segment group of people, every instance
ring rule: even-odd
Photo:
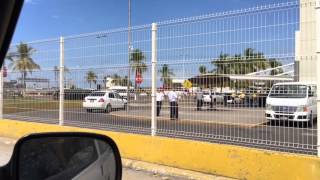
[[[174,89],[173,89],[169,91],[167,95],[170,105],[170,119],[173,120],[178,120],[178,95]],[[157,94],[156,92],[157,109],[157,116],[160,116],[160,112],[162,107],[162,103],[164,99],[165,95],[163,89],[158,89]]]
[[[201,111],[201,109],[204,103],[204,94],[202,90],[202,88],[200,88],[196,93],[197,107],[197,111]],[[213,110],[214,99],[213,98],[211,92],[207,93],[209,94],[210,100],[209,104],[210,106],[210,110]]]

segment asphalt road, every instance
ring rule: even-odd
[[[241,126],[241,124],[235,125],[226,123],[222,123],[180,120],[176,121],[161,119],[157,123],[158,129],[157,135],[169,137],[176,137],[196,140],[245,146],[289,152],[308,154],[316,154],[316,125],[313,127],[306,127],[302,124],[292,123],[270,124],[268,123],[260,124],[256,126]],[[151,121],[150,117],[146,116],[139,117],[139,116],[120,116],[116,113],[107,114],[100,112],[87,113],[84,109],[80,108],[78,109],[70,109],[65,112],[64,116],[66,125],[70,125],[84,127],[118,131],[145,134],[150,134]],[[36,111],[22,112],[14,114],[9,114],[5,115],[6,118],[29,121],[43,122],[57,124],[59,115],[57,110],[47,111]],[[241,119],[242,117],[246,119],[247,113],[237,113],[234,117]],[[138,110],[133,108],[132,111]],[[189,109],[189,113],[193,113]],[[215,114],[214,110],[211,114]],[[225,112],[229,113],[233,112]]]

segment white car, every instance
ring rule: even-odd
[[[313,120],[317,115],[316,96],[316,85],[314,84],[299,82],[291,82],[289,83],[280,83],[274,84],[266,100],[266,108],[265,115],[266,119],[271,122],[278,121],[290,121],[303,122],[307,122],[312,126]]]
[[[123,98],[121,98],[119,94],[113,91],[93,91],[89,96],[85,97],[83,104],[83,106],[87,111],[88,112],[92,112],[92,110],[103,110],[107,113],[111,112],[114,109],[126,109],[127,105],[127,100]]]

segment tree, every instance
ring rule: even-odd
[[[161,80],[163,83],[163,87],[167,87],[171,86],[172,82],[171,76],[174,76],[174,74],[171,69],[170,69],[168,64],[164,64],[160,70],[159,71],[161,74],[160,82]]]
[[[199,73],[202,74],[206,74],[207,72],[206,66],[204,65],[200,65],[199,68]]]
[[[27,44],[21,42],[20,44],[16,46],[17,50],[17,51],[13,53],[14,52],[8,53],[8,54],[6,58],[10,61],[11,61],[11,64],[9,66],[15,71],[19,71],[21,74],[21,80],[24,88],[26,87],[26,83],[25,81],[29,72],[31,75],[33,71],[37,69],[40,69],[40,67],[37,63],[36,64],[32,58],[32,55],[36,50]]]
[[[97,75],[92,71],[88,71],[86,77],[87,82],[89,83],[91,89],[91,87],[92,81],[95,85],[97,81]]]
[[[130,57],[130,65],[132,72],[136,73],[135,74],[135,76],[136,78],[138,74],[142,76],[143,73],[147,71],[147,67],[145,63],[146,59],[144,53],[139,49],[135,49],[131,52]],[[135,88],[137,88],[137,84],[135,80]]]
[[[60,69],[56,66],[54,66],[54,70],[53,68],[55,82],[57,82],[57,87],[58,85],[58,81],[59,73]]]
[[[215,74],[222,75],[229,74],[227,75],[234,74],[246,74],[266,69],[270,66],[268,60],[265,58],[263,53],[259,52],[255,52],[255,50],[251,48],[246,48],[244,51],[243,55],[239,54],[237,54],[233,56],[228,55],[221,52],[221,53],[218,59],[213,60],[212,63],[215,67],[215,71],[214,69]]]
[[[282,68],[277,68],[276,67],[282,66],[282,63],[279,61],[275,59],[271,59],[269,60],[270,68],[275,68],[276,68],[276,69],[272,69],[270,73],[270,75],[275,75],[280,74],[284,72]]]
[[[217,75],[227,75],[238,74],[242,74],[242,75],[260,71],[269,68],[271,65],[269,61],[264,55],[264,54],[260,52],[256,52],[253,48],[246,48],[243,53],[244,54],[236,54],[233,56],[231,56],[227,54],[221,52],[218,58],[212,61],[212,65],[213,64],[215,68],[214,67],[213,73]],[[222,82],[218,82],[220,83],[221,90],[222,90],[223,84]],[[246,86],[246,82],[241,84]],[[273,62],[274,66],[277,63]]]
[[[124,76],[124,78],[122,78],[120,85],[123,86],[127,86],[128,82],[128,76]],[[129,86],[132,86],[132,81],[129,81]]]
[[[211,62],[215,67],[215,70],[214,68],[213,72],[218,75],[223,74],[227,74],[228,69],[227,67],[229,63],[228,61],[230,61],[229,59],[229,55],[227,54],[225,54],[221,52],[218,59],[216,59]]]
[[[112,82],[113,84],[119,86],[117,85],[121,85],[122,78],[120,78],[122,77],[117,74],[114,74],[110,77],[112,78]]]
[[[102,81],[104,85],[105,90],[107,87],[107,83],[106,85],[107,81],[107,79],[111,76],[107,75],[109,76],[104,76]]]

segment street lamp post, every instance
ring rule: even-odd
[[[130,95],[130,77],[131,65],[130,61],[131,49],[132,49],[131,44],[131,0],[128,0],[128,65],[129,65],[128,69],[128,73],[127,88],[127,107],[126,109],[128,113],[129,111]]]

